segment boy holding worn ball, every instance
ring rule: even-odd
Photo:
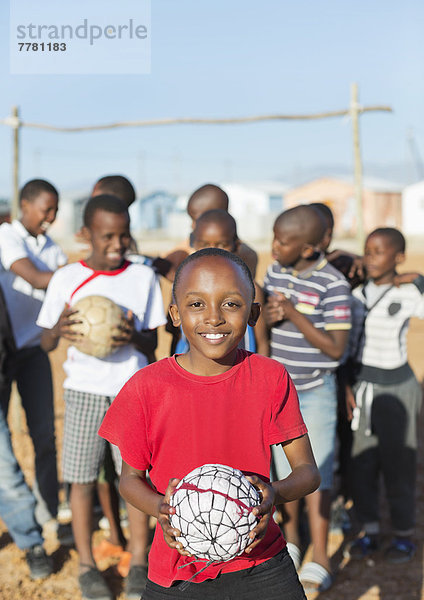
[[[72,484],[71,493],[72,524],[76,547],[80,557],[80,585],[83,596],[86,600],[112,598],[112,594],[96,567],[91,548],[91,531],[93,495],[105,448],[105,442],[97,436],[97,430],[107,409],[122,386],[133,374],[148,363],[146,353],[153,351],[157,342],[156,328],[165,323],[160,288],[153,270],[143,265],[131,263],[124,258],[130,242],[128,209],[122,201],[113,196],[101,195],[89,200],[85,208],[83,234],[92,249],[86,260],[66,266],[52,277],[37,323],[44,329],[41,343],[45,351],[54,350],[61,336],[71,342],[64,367],[67,377],[65,381],[65,413],[63,459],[63,480]],[[94,295],[106,296],[124,309],[127,316],[120,333],[115,339],[116,351],[102,359],[82,353],[72,343],[78,336],[72,329],[72,324],[78,321],[78,313],[71,308],[81,298]],[[126,585],[127,598],[140,597],[146,570],[146,538],[139,511],[128,506],[132,555],[132,562]],[[116,448],[112,448],[118,472],[120,469],[120,456]]]
[[[122,495],[135,507],[159,519],[149,557],[149,573],[143,600],[170,598],[255,598],[299,600],[305,597],[280,529],[271,517],[274,505],[297,499],[316,490],[320,479],[300,412],[296,391],[284,367],[275,361],[237,348],[248,323],[253,327],[259,315],[260,305],[254,302],[255,289],[251,274],[245,263],[236,255],[217,248],[206,248],[187,257],[176,272],[170,313],[175,327],[182,327],[189,343],[189,351],[154,363],[133,376],[120,392],[103,420],[99,433],[120,448],[123,460],[120,488]],[[191,556],[175,538],[181,533],[170,525],[169,517],[176,510],[170,506],[170,499],[180,479],[194,468],[207,463],[227,465],[242,471],[259,490],[262,502],[253,510],[259,521],[250,533],[251,542],[243,554],[228,561],[206,565]],[[269,483],[272,444],[281,444],[292,468],[292,472],[285,480]],[[179,582],[193,580],[188,590],[181,591]],[[153,485],[147,483],[147,470]]]

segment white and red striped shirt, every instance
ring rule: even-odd
[[[166,323],[160,286],[152,269],[144,265],[126,262],[123,267],[114,271],[94,271],[82,261],[64,267],[55,273],[50,282],[46,294],[37,322],[40,327],[50,329],[55,326],[66,303],[73,305],[81,298],[92,295],[99,295],[108,297],[126,311],[131,310],[134,314],[136,330],[153,329]],[[64,388],[108,396],[115,396],[126,381],[137,371],[148,364],[147,357],[130,344],[120,348],[110,356],[101,359],[82,353],[70,345],[64,367],[67,377],[64,384]]]

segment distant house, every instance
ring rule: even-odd
[[[286,192],[285,197],[286,209],[302,204],[308,204],[314,202],[320,202],[326,204],[332,210],[335,220],[335,236],[340,237],[355,237],[357,228],[357,214],[354,183],[350,180],[341,178],[323,177],[297,187],[293,188]],[[395,227],[402,227],[402,185],[372,178],[363,178],[363,215],[365,232],[369,232],[378,227],[390,226]]]
[[[132,230],[137,233],[143,231],[167,229],[168,225],[169,215],[176,210],[176,206],[177,196],[163,190],[159,190],[151,193],[139,199],[131,205],[130,209],[131,225]]]
[[[76,232],[82,227],[83,221],[83,213],[84,207],[88,199],[87,195],[79,191],[62,193],[60,197],[58,214],[55,221],[49,230],[49,234],[56,240],[59,240],[67,245],[74,243],[74,237]]]
[[[227,193],[229,197],[229,211],[234,217],[237,223],[238,232],[241,238],[251,241],[257,241],[266,239],[270,237],[272,233],[272,226],[275,219],[285,208],[285,195],[290,186],[288,184],[272,181],[257,181],[259,182],[235,183],[223,183],[222,187]]]
[[[403,190],[402,199],[402,209],[403,223],[402,230],[407,235],[424,235],[424,181],[422,181],[408,186]]]
[[[239,183],[217,183],[229,195],[229,211],[236,220],[238,233],[243,240],[256,241],[268,239],[272,234],[272,225],[275,217],[284,210],[284,195],[289,186],[280,182],[267,181],[265,182]],[[168,218],[168,237],[176,239],[183,239],[190,233],[191,221],[186,212],[189,194],[182,194],[176,200],[174,209]]]
[[[169,215],[176,210],[176,196],[165,191],[156,191],[137,200],[130,206],[131,230],[135,235],[151,230],[167,230]],[[85,205],[89,198],[86,194],[79,191],[72,191],[61,195],[58,214],[56,220],[49,231],[54,238],[66,244],[75,244],[75,233],[82,227],[83,221],[83,213]]]

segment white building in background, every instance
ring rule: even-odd
[[[402,193],[402,230],[405,235],[408,236],[424,235],[424,181],[422,181],[405,187]]]
[[[263,182],[241,183],[225,183],[219,184],[229,196],[229,211],[237,222],[238,235],[244,240],[253,242],[268,239],[272,234],[272,226],[276,216],[284,210],[284,195],[290,186],[280,182],[267,181]],[[181,232],[185,231],[185,238],[189,234],[191,223],[186,211],[189,195],[183,195],[178,197],[176,204],[177,212],[172,213],[169,217],[168,233],[171,238],[181,238]]]
[[[223,183],[222,187],[227,193],[230,200],[229,211],[235,219],[237,223],[238,232],[241,238],[250,241],[257,241],[268,239],[272,234],[272,227],[276,217],[284,210],[285,201],[284,197],[290,186],[280,182],[267,181],[263,182],[241,183]]]
[[[230,197],[229,210],[236,220],[240,237],[248,241],[256,242],[269,239],[272,234],[272,226],[275,219],[285,208],[284,198],[289,186],[280,182],[267,181],[247,183],[224,183],[220,184]],[[186,212],[186,208],[189,194],[178,196],[163,190],[156,190],[136,200],[130,209],[132,230],[135,235],[155,235],[174,241],[186,239],[191,231],[191,221]],[[74,190],[61,195],[57,218],[51,229],[52,237],[66,246],[75,246],[75,232],[81,227],[83,209],[88,197],[86,191]]]
[[[82,227],[82,220],[83,210],[88,197],[86,190],[68,191],[60,195],[58,213],[53,224],[49,229],[48,234],[66,250],[80,247],[75,238],[75,233]]]

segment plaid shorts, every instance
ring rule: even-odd
[[[67,389],[64,390],[65,408],[62,461],[63,481],[70,483],[89,483],[97,480],[102,463],[103,464],[106,446],[108,442],[102,438],[97,433],[106,412],[115,397],[99,395]],[[110,445],[116,472],[120,475],[122,462],[118,447]]]

